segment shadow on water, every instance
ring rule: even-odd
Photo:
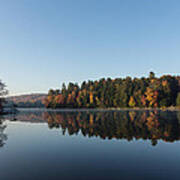
[[[22,122],[40,123],[47,122],[50,129],[55,128],[61,128],[64,135],[76,135],[80,133],[86,137],[98,137],[102,139],[125,139],[129,141],[141,139],[146,140],[151,140],[153,146],[154,145],[158,144],[158,140],[162,140],[166,142],[172,142],[180,140],[180,112],[162,111],[112,111],[98,112],[94,111],[90,112],[53,112],[40,112],[36,111],[34,112],[22,111],[13,118],[11,116],[11,120],[24,121]],[[2,126],[1,134],[0,138],[2,139],[1,142],[2,146],[6,136],[2,134],[4,127]]]
[[[4,130],[5,130],[7,126],[5,125],[4,124],[4,119],[1,115],[0,118],[0,147],[3,147],[5,144],[6,139],[7,141],[7,136],[4,132]]]

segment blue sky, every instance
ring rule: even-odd
[[[59,88],[63,82],[79,82],[90,79],[98,79],[104,77],[147,76],[150,71],[154,71],[159,76],[163,74],[173,74],[177,75],[180,71],[180,4],[180,0],[94,0],[0,0],[0,7],[0,77],[7,85],[11,95],[16,94],[38,92],[47,92],[49,88]]]

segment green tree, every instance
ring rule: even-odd
[[[154,79],[155,77],[155,73],[154,72],[150,72],[149,75],[149,76],[150,79]]]
[[[46,99],[46,107],[56,108],[57,107],[77,107],[81,108],[98,107],[104,108],[109,107],[135,107],[133,106],[142,107],[167,107],[176,105],[176,98],[180,88],[180,76],[172,76],[168,75],[156,78],[154,73],[150,71],[149,77],[136,78],[132,79],[131,77],[121,78],[112,79],[108,78],[107,79],[103,78],[99,80],[93,81],[84,81],[79,87],[77,83],[70,82],[66,87],[64,83],[61,90],[50,90]]]

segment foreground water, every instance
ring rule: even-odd
[[[180,179],[180,112],[144,111],[73,111],[48,112],[37,110],[27,110],[21,112],[15,116],[11,116],[1,117],[0,134],[0,179],[5,180],[48,179],[52,180],[63,179],[101,179],[105,180],[118,179]]]

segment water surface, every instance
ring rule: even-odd
[[[64,110],[54,112],[41,110],[24,110],[15,116],[11,116],[1,117],[0,134],[0,176],[2,180],[37,179],[49,179],[53,180],[60,179],[138,179],[180,179],[179,171],[180,167],[180,112],[144,111],[76,111]]]

